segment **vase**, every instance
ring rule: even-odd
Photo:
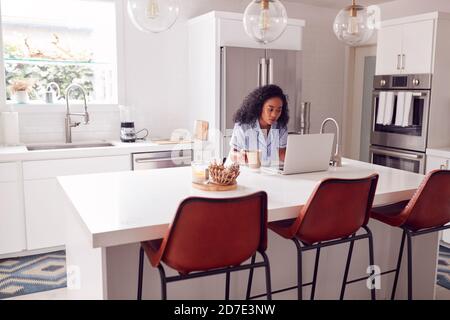
[[[28,102],[29,98],[28,93],[27,91],[16,91],[14,94],[14,98],[16,102],[16,103],[20,104],[24,104]]]

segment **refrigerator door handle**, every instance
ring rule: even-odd
[[[261,73],[260,80],[260,86],[264,86],[268,84],[267,82],[268,78],[267,61],[267,59],[265,58],[261,58],[260,61],[260,66],[261,70],[260,75]]]
[[[274,83],[273,76],[273,68],[274,62],[272,58],[270,58],[266,61],[268,61],[268,79],[267,84],[272,84]]]
[[[257,83],[258,87],[261,87],[262,79],[262,64],[260,59],[258,62],[258,76]]]

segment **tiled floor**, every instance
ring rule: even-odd
[[[58,289],[52,290],[25,295],[15,297],[5,300],[66,300],[67,298],[67,288],[62,288]]]
[[[44,292],[43,292],[26,295],[15,297],[8,300],[63,300],[67,299],[67,288],[58,289]],[[436,300],[450,300],[450,290],[444,288],[440,286],[436,286]]]
[[[436,300],[450,300],[450,290],[442,287],[440,286],[436,286]]]

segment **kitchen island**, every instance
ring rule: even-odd
[[[352,160],[344,159],[342,168],[331,168],[327,171],[285,176],[268,174],[243,168],[239,177],[237,190],[224,192],[209,192],[197,190],[191,186],[191,167],[59,177],[58,180],[65,194],[64,209],[66,216],[68,297],[76,299],[136,299],[139,241],[162,238],[181,201],[188,196],[225,197],[241,196],[261,190],[268,193],[268,220],[273,221],[296,217],[301,205],[305,204],[318,182],[327,177],[354,178],[367,176],[375,172],[380,175],[374,203],[375,207],[411,198],[424,176]],[[415,299],[434,299],[434,294],[438,248],[438,234],[431,234],[413,239],[414,278],[413,287]],[[338,299],[349,244],[322,248],[315,299]],[[269,231],[269,244],[267,253],[271,263],[272,291],[296,285],[296,258],[294,245]],[[225,275],[219,275],[206,278],[183,281],[168,285],[168,299],[224,299]],[[395,268],[401,235],[401,231],[371,219],[369,226],[373,232],[375,256],[375,264],[384,272]],[[357,241],[355,247],[348,279],[355,279],[367,276],[368,254],[368,241]],[[160,299],[160,283],[158,271],[150,266],[146,259],[144,270],[143,299]],[[248,271],[232,272],[230,298],[235,299],[244,299]],[[369,299],[371,295],[364,280],[347,286],[345,299]],[[391,273],[380,276],[380,287],[377,291],[377,299],[387,299],[392,287],[393,277]],[[309,251],[303,256],[304,284],[312,278],[315,252]],[[257,294],[265,291],[263,270],[256,270],[252,294]],[[404,262],[397,292],[397,298],[406,298],[406,275]],[[296,299],[296,289],[273,295],[273,299]],[[310,287],[304,287],[305,298],[309,293]],[[168,276],[174,273],[168,268]]]

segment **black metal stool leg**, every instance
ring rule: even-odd
[[[365,227],[366,230],[368,234],[369,248],[369,262],[370,266],[374,266],[374,258],[373,239],[372,234],[369,228],[367,227]],[[371,293],[371,300],[376,300],[376,289],[372,284]],[[379,276],[378,274],[377,276]]]
[[[406,235],[406,231],[404,229],[403,231],[402,238],[399,253],[396,270],[395,275],[392,292],[391,296],[391,300],[394,300],[399,276],[401,265],[404,247],[404,244]]]
[[[226,272],[226,285],[225,300],[229,300],[230,284],[230,272]]]
[[[270,265],[269,260],[267,256],[264,252],[261,252],[261,254],[263,258],[266,265],[265,268],[266,282],[267,300],[272,300],[271,278],[270,271]]]
[[[302,300],[302,291],[303,287],[302,276],[302,248],[300,242],[296,239],[294,238],[293,240],[296,245],[297,249],[297,284],[298,296],[298,300]]]
[[[412,289],[413,285],[412,280],[412,237],[409,231],[406,231],[407,241],[408,251],[407,249],[408,259],[408,300],[412,300]]]
[[[138,285],[137,300],[142,300],[142,295],[143,277],[143,271],[144,253],[144,249],[141,247],[140,246],[139,259],[138,280]]]
[[[343,300],[345,293],[346,286],[347,284],[349,269],[351,262],[352,254],[354,245],[354,241],[351,241],[349,247],[349,248],[344,275],[340,296],[340,300]],[[353,237],[356,235],[354,234],[351,236]]]
[[[164,268],[163,268],[161,264],[159,264],[158,267],[159,272],[161,281],[161,299],[163,300],[167,300],[167,285]]]
[[[316,285],[317,276],[319,263],[320,253],[320,247],[318,247],[316,251],[315,263],[313,277],[312,284],[310,300],[314,300]]]
[[[247,288],[246,296],[246,300],[249,300],[251,293],[251,289],[253,277],[253,274],[254,268],[250,268],[249,275],[248,283]],[[251,264],[254,264],[256,259],[256,254],[252,256]]]

